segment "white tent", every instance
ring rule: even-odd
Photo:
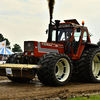
[[[10,49],[6,48],[1,48],[0,51],[0,55],[10,55],[14,54]]]

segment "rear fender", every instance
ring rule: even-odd
[[[85,49],[88,48],[98,48],[100,47],[96,44],[90,43],[86,43],[85,45]]]

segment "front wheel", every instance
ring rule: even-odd
[[[72,63],[70,59],[67,55],[63,54],[52,53],[44,55],[43,54],[42,58],[40,58],[39,64],[43,66],[39,69],[38,70],[37,74],[39,79],[42,83],[46,85],[57,86],[61,86],[66,84],[69,80],[71,76],[72,70]]]

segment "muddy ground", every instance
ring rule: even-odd
[[[65,98],[70,98],[78,96],[85,96],[89,97],[89,95],[91,95],[100,94],[100,83],[95,84],[85,83],[76,83],[70,82],[65,85],[66,86],[58,87],[53,87],[45,86],[38,80],[37,79],[32,81],[33,82],[27,83],[16,83],[12,82],[5,77],[0,77],[0,100],[58,100],[63,99],[65,100]]]

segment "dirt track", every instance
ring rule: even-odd
[[[65,85],[67,86],[59,87],[55,87],[43,86],[43,84],[38,81],[40,80],[33,80],[33,82],[27,83],[14,83],[9,80],[5,77],[0,77],[0,100],[40,100],[38,99],[42,100],[46,99],[45,100],[51,99],[52,100],[58,100],[72,97],[79,96],[88,96],[92,94],[99,94],[100,92],[100,83],[96,84],[92,84],[78,83],[74,83],[70,82]]]

